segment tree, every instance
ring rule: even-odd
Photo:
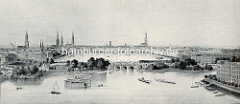
[[[30,72],[32,75],[38,72],[39,70],[39,68],[35,65],[30,68]]]
[[[86,62],[88,63],[88,67],[91,69],[93,69],[93,68],[95,65],[95,61],[94,57],[92,57]]]
[[[47,64],[49,62],[49,58],[47,58],[46,61]]]
[[[66,63],[68,64],[65,66],[70,66],[70,61],[68,59]]]
[[[26,69],[25,68],[26,73],[30,73],[31,71],[30,67],[28,65]]]
[[[171,62],[174,63],[175,61],[175,59],[173,58],[171,58]]]
[[[20,73],[18,74],[22,75],[26,75],[27,73],[23,65],[21,69],[20,68]]]
[[[54,63],[55,62],[53,58],[50,59],[50,64]]]
[[[237,57],[235,56],[233,56],[231,60],[233,62],[237,62]]]
[[[71,63],[70,67],[73,68],[74,71],[77,67],[78,69],[78,60],[74,59],[71,61]]]
[[[182,61],[181,61],[179,65],[180,70],[181,69],[185,69],[186,67],[186,62]]]
[[[178,57],[176,60],[176,62],[179,62],[180,61]]]
[[[102,60],[98,60],[97,64],[97,68],[103,68],[104,64]]]
[[[104,66],[106,67],[110,65],[110,63],[107,59],[105,62],[104,60]]]
[[[233,62],[237,62],[237,57],[235,56],[233,56],[231,61]]]

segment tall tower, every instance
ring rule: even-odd
[[[27,30],[26,29],[25,41],[25,46],[28,50],[29,46],[28,35],[28,34]]]
[[[63,36],[61,34],[61,47],[65,46],[64,45]]]
[[[145,35],[144,42],[147,46],[148,44],[148,39],[147,41],[148,36],[147,38],[147,32],[145,32]]]
[[[59,32],[57,32],[57,34],[56,45],[59,46],[60,45],[59,42],[60,42],[59,39]]]
[[[40,48],[42,48],[42,43],[40,39]]]
[[[43,49],[44,47],[43,40],[42,39],[41,46]]]
[[[74,32],[72,32],[72,45],[76,44],[74,42]]]
[[[44,47],[43,42],[44,41],[40,40],[40,47],[42,54],[44,51]]]
[[[112,41],[110,39],[109,44],[110,48],[112,45]]]

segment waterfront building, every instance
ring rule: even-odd
[[[197,60],[196,61],[199,65],[203,66],[207,64],[214,64],[217,57],[221,57],[220,56],[213,54],[209,54],[203,53],[205,54],[198,54],[194,55],[194,54],[191,55],[191,59]]]
[[[225,82],[229,84],[236,85],[239,87],[240,87],[240,62],[231,62],[224,60],[220,60],[216,63],[218,63],[217,72],[217,78],[221,81]]]

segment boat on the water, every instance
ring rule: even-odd
[[[69,78],[65,80],[63,80],[67,83],[83,83],[85,82],[81,79],[75,79]]]
[[[200,82],[195,82],[196,85],[201,86],[205,84]]]
[[[151,82],[151,80],[145,80],[144,77],[142,78],[137,79],[142,82],[144,82],[150,84]]]
[[[17,87],[16,90],[18,90],[22,89],[22,87]]]
[[[191,86],[191,88],[198,88],[200,86]]]
[[[57,81],[53,86],[53,91],[51,91],[51,94],[62,94],[58,91],[55,90],[58,88]]]
[[[215,94],[216,94],[219,92],[217,91],[212,92]]]
[[[204,87],[209,91],[216,91],[214,88],[210,87]]]
[[[197,86],[201,83],[199,82],[200,83],[197,82],[193,83],[194,81],[193,82],[194,78],[194,71],[192,71],[193,73],[191,86],[190,88],[198,88],[200,86]]]
[[[60,92],[52,91],[51,90],[51,94],[62,94]]]
[[[74,77],[70,77],[64,80],[66,83],[90,83],[91,79],[83,76],[72,76]]]
[[[215,97],[218,97],[226,95],[225,93],[219,93],[221,94],[216,94]]]
[[[173,84],[177,84],[175,82],[167,81],[164,80],[166,79],[156,79],[156,81],[166,83]]]
[[[165,83],[173,84],[177,84],[175,82],[165,81]]]

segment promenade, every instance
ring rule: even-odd
[[[225,84],[220,83],[220,82],[209,79],[206,78],[202,80],[208,82],[211,84],[216,85],[216,86],[224,89],[230,91],[240,94],[240,88],[238,87],[236,87]]]

